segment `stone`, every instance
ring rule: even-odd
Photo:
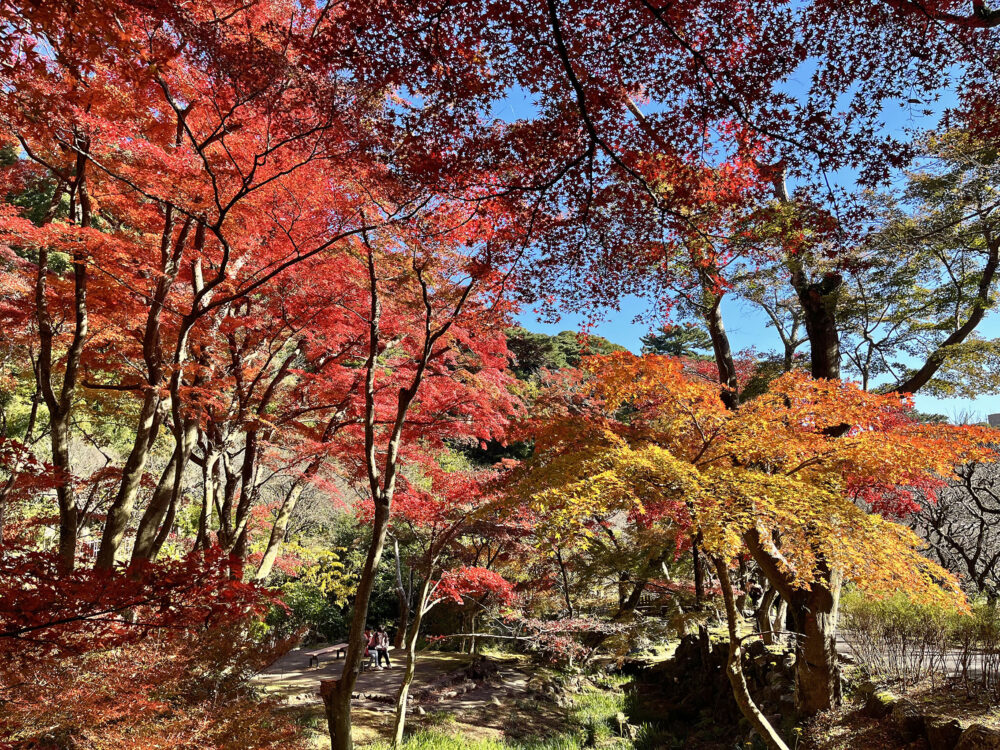
[[[863,713],[870,718],[880,719],[886,717],[891,713],[898,698],[891,692],[884,690],[876,690],[866,699],[863,709]]]
[[[943,717],[927,716],[924,721],[929,750],[954,750],[960,739],[963,731],[961,723],[956,719],[950,719]]]
[[[989,728],[980,724],[973,724],[963,731],[960,739],[957,745],[955,745],[955,750],[1000,750],[1000,730]]]
[[[491,703],[494,705],[498,706],[502,705],[501,700],[495,695],[491,697]]]
[[[857,684],[854,689],[854,694],[859,700],[859,702],[864,701],[879,689],[878,684],[870,680],[866,680]]]
[[[781,672],[774,670],[769,672],[766,678],[767,684],[772,687],[779,687],[784,683],[788,683],[786,678]]]
[[[915,741],[924,733],[924,718],[918,706],[911,700],[903,698],[896,700],[891,710],[891,716],[903,741],[909,743]]]
[[[421,716],[425,716],[427,712],[426,711],[422,706],[418,706],[417,708],[416,706],[416,713]]]

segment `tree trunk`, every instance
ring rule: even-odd
[[[561,552],[561,548],[556,547],[556,556],[560,571],[565,603],[567,608],[567,615],[570,619],[575,617],[575,611],[572,601],[570,588],[569,584],[567,568]]]
[[[176,512],[179,499],[179,491],[174,491],[171,495],[170,501],[164,519],[149,551],[151,561],[155,561],[169,536],[175,520]]]
[[[727,566],[720,558],[711,557],[718,577],[724,600],[729,634],[729,647],[726,672],[733,689],[735,699],[742,713],[762,738],[770,750],[790,750],[755,703],[749,691],[742,669],[742,652],[738,626],[739,619]]]
[[[837,307],[844,280],[838,273],[827,273],[818,283],[809,280],[800,260],[797,259],[790,263],[791,280],[803,312],[804,322],[810,345],[811,365],[811,373],[814,378],[840,379],[840,362],[839,333],[837,325]]]
[[[394,648],[399,649],[404,647],[408,625],[410,610],[410,598],[403,582],[401,562],[398,539],[393,538],[397,585],[398,613],[397,627],[394,642]],[[411,586],[410,591],[412,591],[412,567],[411,570]]]
[[[304,479],[299,479],[290,487],[274,521],[265,552],[255,576],[257,581],[265,581],[271,573],[274,563],[279,553],[288,528],[289,521],[304,488]]]
[[[214,449],[209,439],[206,444],[205,453],[203,457],[203,495],[197,537],[194,545],[195,549],[207,549],[211,543],[209,531],[210,527],[210,519],[214,509],[218,503],[218,495],[220,487],[219,475],[220,455],[218,451]]]
[[[702,610],[704,598],[704,581],[702,564],[699,551],[700,533],[698,533],[692,541],[692,556],[694,576],[695,598],[695,607],[698,612]]]
[[[771,586],[764,595],[757,609],[756,614],[757,632],[761,634],[762,641],[767,645],[772,645],[775,641],[770,613],[774,602],[777,597],[777,590]]]
[[[123,470],[122,482],[115,499],[109,507],[95,566],[98,569],[108,570],[114,566],[115,557],[132,516],[132,512],[150,451],[150,433],[154,428],[160,397],[157,389],[149,386],[143,401],[133,446]]]
[[[754,529],[744,534],[744,540],[755,561],[788,606],[797,635],[796,642],[796,697],[798,710],[807,716],[840,704],[841,699],[840,678],[836,647],[836,632],[841,584],[841,575],[821,564],[818,579],[809,589],[794,588],[791,575],[778,563],[777,552],[771,555],[758,530]]]
[[[779,643],[783,640],[783,636],[780,632],[787,630],[786,621],[788,610],[786,599],[781,598],[772,621],[772,630],[774,633],[774,642]]]
[[[410,610],[408,600],[404,591],[397,590],[399,613],[397,623],[397,628],[394,639],[394,648],[400,649],[404,646],[409,625],[409,614]]]
[[[321,688],[331,739],[331,750],[353,750],[351,723],[351,696],[361,669],[361,664],[364,652],[364,635],[370,599],[383,549],[389,521],[390,499],[383,494],[376,499],[373,526],[373,536],[359,582],[353,609],[347,651],[342,675],[339,680],[324,681]]]
[[[737,374],[728,336],[724,326],[721,310],[722,295],[711,289],[712,282],[708,280],[703,280],[704,295],[709,298],[705,307],[705,319],[712,343],[718,371],[719,382],[723,387],[720,397],[728,409],[736,409],[739,404],[739,394]]]
[[[130,565],[135,565],[143,561],[152,560],[155,556],[153,552],[159,529],[171,506],[176,507],[180,488],[177,481],[178,473],[182,475],[195,443],[198,425],[197,420],[189,419],[185,425],[181,442],[176,443],[170,459],[162,473],[152,497],[139,522]]]
[[[406,663],[396,702],[396,710],[393,734],[393,747],[398,749],[402,746],[406,715],[409,688],[415,672],[416,660],[416,647],[423,616],[425,612],[431,585],[431,578],[429,574],[423,584],[420,591],[413,623],[405,642],[406,654]]]
[[[805,715],[812,715],[840,704],[842,696],[840,674],[836,645],[836,634],[841,583],[839,573],[828,573],[823,576],[824,581],[814,583],[810,590],[801,592],[800,597],[790,609],[798,636],[796,651],[796,696],[798,709]]]
[[[78,511],[72,479],[72,469],[70,448],[69,415],[53,415],[50,411],[52,453],[54,466],[68,476],[58,484],[56,490],[60,514],[59,539],[59,555],[62,567],[66,572],[74,569],[77,541]]]

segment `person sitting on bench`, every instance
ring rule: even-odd
[[[374,632],[370,628],[366,628],[364,632],[364,638],[365,652],[364,650],[365,665],[368,669],[376,666],[376,654],[375,650],[376,636]]]

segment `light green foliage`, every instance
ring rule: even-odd
[[[582,728],[585,740],[584,745],[591,746],[604,742],[613,736],[618,728],[620,718],[625,714],[625,695],[620,689],[622,682],[607,683],[608,689],[584,692],[575,697],[570,715],[573,724]]]
[[[347,571],[338,553],[331,550],[325,550],[319,552],[314,563],[302,571],[296,583],[319,591],[338,606],[344,606],[353,590],[355,575]]]
[[[267,618],[267,624],[276,631],[282,634],[294,632],[302,627],[310,627],[326,640],[332,640],[340,637],[346,632],[347,622],[343,609],[334,602],[317,587],[300,581],[290,581],[281,587],[282,598],[287,610],[281,606],[273,608]]]
[[[902,202],[883,196],[869,196],[869,205],[878,217],[878,228],[857,251],[857,259],[849,265],[837,312],[843,330],[842,347],[846,366],[868,386],[902,382],[928,358],[943,365],[922,391],[939,395],[968,397],[1000,388],[1000,342],[975,337],[977,321],[996,304],[994,292],[1000,279],[994,274],[1000,236],[1000,162],[994,149],[984,147],[962,132],[950,131],[927,140],[925,155],[909,178]],[[962,330],[964,335],[948,340]]]
[[[841,627],[850,633],[854,651],[862,665],[874,676],[901,681],[906,686],[929,676],[934,677],[949,673],[967,681],[974,680],[966,686],[973,691],[1000,691],[1000,609],[995,603],[984,600],[975,602],[970,611],[916,602],[901,594],[881,599],[868,598],[856,590],[847,590],[841,601]]]
[[[302,627],[312,628],[327,641],[342,637],[348,628],[344,608],[353,589],[356,572],[347,568],[341,560],[344,550],[302,550],[303,555],[312,554],[314,561],[301,569],[298,578],[286,581],[280,588],[285,607],[274,607],[267,617],[268,625],[281,633],[292,632]]]

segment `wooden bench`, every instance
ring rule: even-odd
[[[341,643],[335,645],[312,651],[306,652],[309,656],[309,667],[312,667],[314,662],[319,667],[320,657],[331,653],[335,653],[337,658],[345,658],[348,643]]]
[[[309,667],[312,667],[314,662],[318,667],[320,662],[320,657],[324,656],[331,653],[335,653],[337,658],[345,658],[348,645],[347,643],[342,643],[312,651],[306,652],[310,656]],[[362,671],[376,664],[375,650],[371,650],[371,655],[369,659],[363,659],[361,667]],[[392,651],[393,647],[389,646],[387,651]]]

